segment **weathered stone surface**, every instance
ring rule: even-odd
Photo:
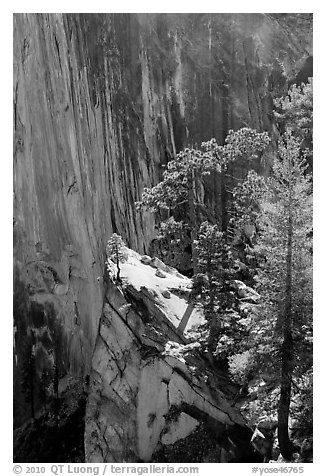
[[[141,262],[146,265],[149,265],[151,262],[151,257],[146,255],[142,255],[144,256],[141,256]]]
[[[162,295],[165,299],[169,299],[171,298],[171,294],[169,290],[166,289],[162,291]]]
[[[160,269],[156,269],[155,275],[158,277],[163,278],[167,277],[166,276]]]
[[[197,420],[185,413],[181,412],[176,422],[172,422],[169,427],[168,432],[164,433],[161,439],[162,444],[166,445],[170,445],[174,443],[179,440],[184,438],[194,431],[199,424]]]
[[[236,290],[238,297],[242,299],[244,301],[251,303],[257,303],[260,299],[260,295],[252,288],[241,281],[237,280],[233,280],[232,287]]]
[[[251,442],[255,448],[259,453],[263,455],[266,460],[267,461],[271,459],[272,457],[273,439],[269,438],[257,428],[256,428],[252,437]]]
[[[150,266],[151,266],[156,269],[161,271],[168,272],[169,268],[165,263],[156,257],[155,257],[151,259]]]
[[[126,287],[127,294],[110,284],[106,294],[106,300],[93,356],[86,419],[85,440],[86,462],[121,462],[150,461],[161,447],[173,445],[178,441],[187,437],[201,424],[204,429],[208,418],[211,424],[220,430],[215,435],[224,432],[226,442],[229,429],[237,425],[245,428],[244,422],[237,408],[231,406],[221,389],[218,400],[215,399],[205,381],[204,373],[193,376],[196,364],[203,366],[198,356],[191,359],[191,370],[183,358],[165,352],[164,344],[174,341],[179,348],[183,345],[182,338],[173,330],[167,316],[154,313],[155,295],[151,295],[151,300],[142,300],[143,290],[137,291],[133,289],[133,300],[127,304],[126,297],[130,301],[131,284]],[[144,308],[148,302],[152,316],[149,321]],[[234,459],[225,446],[230,460]]]

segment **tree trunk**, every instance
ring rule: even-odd
[[[217,315],[213,310],[211,317],[209,325],[210,325],[209,330],[209,334],[207,343],[208,359],[212,366],[214,366],[215,360],[213,353],[216,349],[216,346],[218,342],[218,337],[220,333],[221,327],[221,322]]]
[[[190,317],[193,311],[194,307],[193,301],[192,303],[191,299],[188,303],[187,307],[177,329],[182,333],[183,333],[186,327]]]
[[[220,329],[220,319],[218,319],[215,309],[216,290],[212,284],[213,278],[212,260],[213,250],[211,250],[211,255],[208,260],[207,265],[207,274],[210,288],[209,291],[209,301],[205,313],[207,320],[209,324],[209,334],[207,344],[208,355],[211,365],[215,364],[214,363],[214,357],[213,353],[216,349],[217,339]]]
[[[119,259],[117,255],[117,264],[116,262],[117,266],[117,282],[121,282],[120,272],[121,272],[119,263]]]
[[[227,204],[227,200],[226,179],[226,169],[223,165],[222,167],[220,176],[221,192],[221,231],[226,235],[228,227],[228,221]]]
[[[290,440],[289,435],[288,427],[291,396],[292,372],[293,368],[292,364],[293,346],[292,337],[290,333],[288,336],[284,338],[282,346],[282,359],[281,382],[281,388],[278,412],[278,438],[280,450],[283,457],[287,460],[291,460],[293,452],[293,446]]]
[[[288,227],[286,263],[286,273],[285,300],[283,320],[283,341],[281,349],[281,359],[282,363],[281,370],[281,384],[280,397],[278,411],[278,438],[280,450],[283,457],[287,460],[291,460],[293,452],[293,446],[290,440],[288,427],[289,419],[291,396],[292,377],[293,371],[293,349],[292,326],[292,258],[293,236],[293,226],[291,206],[291,195],[290,197]]]
[[[190,227],[191,241],[191,247],[193,266],[193,274],[196,274],[198,269],[198,260],[197,251],[194,245],[194,243],[197,238],[197,225],[195,205],[195,190],[194,192],[195,184],[195,178],[194,173],[192,170],[188,179],[188,195],[189,217],[190,221],[189,223]]]
[[[194,245],[194,243],[197,238],[197,225],[195,205],[195,194],[194,190],[195,186],[195,181],[194,172],[190,171],[188,178],[188,200],[190,225],[191,243],[191,247],[193,266],[193,274],[196,274],[198,270],[198,260],[197,251]],[[194,305],[192,301],[192,295],[190,294],[187,307],[178,327],[178,330],[183,333],[186,327],[194,308]]]

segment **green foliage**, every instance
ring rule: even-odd
[[[288,437],[287,421],[290,416],[296,432],[294,441],[299,442],[298,435],[310,437],[312,429],[312,244],[312,178],[308,171],[307,157],[309,153],[301,146],[305,131],[300,134],[294,128],[303,95],[295,87],[289,96],[298,104],[298,110],[288,102],[282,102],[282,106],[293,119],[293,127],[288,127],[279,141],[271,175],[267,180],[250,170],[245,181],[239,184],[233,191],[234,200],[232,222],[236,234],[250,224],[254,231],[245,248],[255,260],[255,287],[261,297],[259,303],[254,305],[247,315],[232,322],[232,335],[225,328],[215,353],[228,358],[229,370],[234,380],[248,390],[249,395],[243,409],[251,425],[262,419],[278,419],[280,447],[283,455],[290,459],[293,449]]]
[[[172,215],[174,220],[179,212],[183,217],[184,228],[172,221],[165,226],[161,224],[160,232],[162,237],[166,237],[165,233],[170,234],[172,224],[175,228],[178,226],[178,239],[182,239],[181,231],[185,236],[190,228],[192,246],[196,238],[203,211],[207,208],[203,202],[203,195],[201,191],[204,177],[213,171],[220,172],[230,163],[240,158],[253,159],[266,148],[270,140],[266,132],[260,133],[248,128],[243,128],[237,131],[230,130],[224,145],[218,145],[215,139],[202,143],[200,149],[191,149],[187,148],[177,154],[176,158],[168,163],[163,175],[163,180],[153,187],[144,189],[141,201],[136,204],[138,209],[144,208],[156,213],[164,210],[168,212],[170,221]],[[216,210],[210,212],[206,210],[205,213],[215,220]],[[193,256],[197,252],[193,249]]]
[[[283,421],[280,432],[283,436],[282,448],[287,455],[284,423],[288,416],[284,396],[293,383],[291,411],[295,411],[300,421],[310,417],[311,384],[308,376],[311,369],[312,323],[312,243],[312,187],[307,162],[309,151],[305,150],[312,128],[312,83],[291,88],[287,97],[276,99],[276,119],[285,131],[279,142],[271,177],[265,178],[250,170],[247,178],[234,189],[229,227],[233,229],[233,238],[242,234],[243,261],[250,269],[251,276],[255,275],[255,286],[261,297],[261,301],[245,313],[233,285],[236,259],[235,241],[230,242],[229,235],[220,231],[213,210],[211,222],[203,221],[199,211],[201,207],[203,178],[212,171],[224,174],[232,162],[241,159],[254,159],[268,147],[270,140],[267,133],[260,133],[247,128],[229,132],[224,145],[218,145],[215,139],[202,143],[200,149],[184,149],[167,166],[161,182],[151,189],[146,189],[138,206],[147,208],[154,212],[168,211],[168,220],[161,223],[160,236],[170,238],[171,247],[181,242],[185,233],[191,233],[192,252],[197,262],[193,278],[192,300],[202,306],[207,322],[208,332],[202,343],[211,355],[228,361],[230,373],[241,386],[249,385],[248,391],[252,399],[247,409],[250,418],[275,416],[278,410]],[[183,221],[176,221],[179,216],[184,216]]]
[[[304,298],[311,300],[311,274],[312,258],[311,254],[312,212],[312,186],[311,175],[306,173],[307,165],[305,156],[300,153],[300,142],[288,131],[279,143],[279,155],[275,158],[273,168],[273,176],[268,179],[267,183],[268,189],[264,197],[263,210],[260,221],[261,230],[259,243],[256,248],[266,256],[265,264],[261,267],[257,279],[259,292],[280,296],[277,301],[281,307],[285,295],[284,280],[285,272],[287,233],[289,225],[289,215],[291,214],[293,233],[293,293],[294,303],[302,294],[301,289],[305,288]]]
[[[264,255],[265,260],[258,271],[257,278],[257,289],[263,297],[263,304],[261,308],[261,315],[264,320],[264,332],[262,338],[272,328],[276,344],[282,333],[282,316],[286,300],[291,298],[291,321],[293,332],[295,358],[294,363],[294,375],[300,375],[311,365],[312,325],[312,245],[311,241],[312,223],[312,187],[311,176],[306,173],[307,165],[305,157],[300,153],[300,140],[296,138],[288,131],[279,144],[279,154],[275,159],[273,170],[273,175],[268,181],[268,191],[265,196],[264,211],[261,218],[261,232],[257,249]],[[290,296],[286,285],[287,265],[287,244],[289,228],[289,216],[291,216],[292,237],[291,284]]]
[[[107,255],[107,257],[111,260],[116,263],[119,261],[120,262],[124,262],[128,257],[126,246],[126,245],[119,234],[113,233],[109,240],[108,240],[106,249]]]
[[[227,303],[222,303],[221,294],[225,286],[226,276],[229,271],[228,264],[228,249],[224,234],[220,232],[217,225],[211,225],[207,222],[203,222],[200,227],[198,238],[195,242],[195,246],[198,254],[198,273],[193,278],[193,294],[199,296],[205,312],[208,315],[213,312],[218,299],[220,309],[225,308]]]
[[[313,117],[313,79],[310,77],[307,84],[301,84],[301,86],[293,85],[290,89],[287,96],[275,99],[274,104],[277,109],[274,113],[276,120],[282,127],[291,131],[296,136],[302,139],[307,139],[312,141]]]
[[[284,133],[279,141],[271,175],[267,180],[251,170],[244,181],[234,188],[229,228],[233,230],[233,243],[229,239],[230,235],[220,231],[212,212],[212,222],[205,221],[200,224],[202,217],[198,211],[202,197],[200,190],[205,175],[214,171],[225,175],[230,163],[240,159],[254,159],[268,147],[270,140],[267,133],[259,133],[248,128],[229,132],[224,145],[218,145],[215,139],[202,143],[200,150],[186,149],[169,163],[160,183],[151,189],[145,189],[140,205],[154,212],[168,209],[169,219],[160,228],[161,236],[170,237],[172,245],[182,241],[182,233],[191,231],[192,251],[196,256],[197,264],[193,278],[192,299],[202,306],[207,321],[208,333],[203,340],[203,348],[219,359],[227,359],[231,376],[242,386],[249,385],[248,391],[252,399],[247,409],[250,418],[258,418],[263,415],[275,417],[278,411],[281,449],[288,457],[291,453],[286,427],[290,409],[287,396],[292,395],[291,412],[296,411],[297,421],[310,418],[311,390],[309,375],[312,360],[312,182],[307,163],[309,141],[312,134],[312,80],[307,85],[293,86],[286,97],[274,100],[277,110],[275,116]],[[246,314],[233,287],[236,261],[235,238],[240,233],[243,246],[242,257],[252,276],[255,274],[255,286],[261,297],[260,302]],[[185,211],[185,220],[175,220],[180,209]]]
[[[187,226],[182,230],[179,225],[178,232],[183,231],[183,238],[190,232],[193,263],[194,270],[197,266],[196,257],[196,253],[193,246],[196,238],[198,226],[198,206],[203,205],[199,194],[200,186],[203,176],[208,175],[214,166],[218,168],[220,166],[215,161],[211,154],[195,149],[186,149],[177,154],[176,158],[168,163],[166,169],[163,174],[163,180],[151,189],[145,188],[142,196],[142,200],[137,205],[138,208],[143,207],[153,212],[158,212],[161,210],[168,210],[169,214],[174,214],[181,213],[184,218],[183,222]],[[165,226],[161,224],[160,232],[170,232],[172,222]],[[167,239],[167,235],[160,235]]]
[[[229,365],[229,369],[232,376],[235,381],[242,385],[248,382],[248,377],[255,366],[254,356],[252,350],[247,350],[241,353],[233,355],[228,358]]]
[[[120,280],[120,263],[127,261],[128,257],[127,249],[126,245],[119,234],[113,233],[107,243],[106,251],[108,260],[113,261],[117,266],[117,275],[116,277],[119,282]],[[107,261],[108,270],[110,271],[110,265]]]
[[[178,255],[186,244],[190,241],[186,239],[188,234],[190,237],[190,228],[188,224],[182,221],[176,221],[173,216],[172,216],[165,221],[161,222],[157,239],[162,243],[166,242],[168,246],[167,255],[171,257],[173,254]]]
[[[266,148],[270,141],[267,132],[259,133],[252,129],[244,128],[237,131],[230,130],[223,146],[217,144],[216,139],[212,139],[207,142],[203,142],[200,149],[191,149],[187,148],[177,154],[176,158],[167,163],[167,169],[163,174],[163,180],[158,184],[152,188],[145,188],[143,194],[142,199],[137,205],[138,209],[143,207],[155,212],[165,208],[170,210],[184,204],[187,199],[187,195],[189,187],[195,176],[200,177],[207,175],[214,171],[220,172],[222,167],[226,164],[242,157],[251,158],[255,157]]]
[[[312,362],[312,252],[311,236],[312,228],[312,181],[307,169],[306,155],[300,149],[301,139],[296,137],[289,129],[278,143],[278,154],[275,158],[271,177],[267,179],[265,190],[261,197],[261,211],[259,220],[259,231],[255,248],[264,258],[261,262],[256,275],[257,287],[262,299],[257,311],[253,316],[250,331],[250,344],[254,352],[256,373],[262,384],[255,398],[264,402],[257,402],[255,411],[251,408],[251,414],[256,414],[263,408],[267,412],[266,404],[267,400],[270,413],[275,415],[276,408],[278,412],[278,431],[281,453],[289,459],[292,451],[287,429],[289,414],[295,407],[295,400],[301,403],[305,392],[298,391],[299,385],[293,390],[294,382],[299,382],[311,368]],[[230,359],[230,371],[239,379],[239,373],[234,367],[234,361]],[[292,404],[287,396],[291,395]],[[268,397],[269,392],[273,399]]]
[[[241,279],[245,281],[252,286],[254,284],[253,279],[260,262],[263,258],[262,254],[257,252],[254,247],[260,227],[259,223],[262,210],[262,199],[267,190],[267,186],[264,178],[251,169],[247,175],[246,179],[238,184],[233,190],[233,202],[229,210],[230,217],[229,226],[229,235],[233,241],[234,252],[238,259],[239,266],[239,270],[242,274]]]
[[[205,221],[201,225],[195,245],[198,257],[198,271],[193,277],[192,297],[198,301],[203,309],[205,317],[208,323],[209,331],[207,342],[208,351],[213,355],[216,351],[217,344],[224,333],[228,333],[230,321],[230,317],[233,313],[232,310],[237,306],[237,299],[233,290],[231,281],[233,272],[232,268],[233,262],[229,247],[224,233],[220,232],[217,225],[212,225]]]
[[[207,221],[202,223],[198,235],[198,239],[195,243],[199,258],[199,270],[207,273],[211,275],[218,272],[218,268],[221,266],[223,253],[225,250],[225,242],[223,233],[219,231],[218,225],[210,225]]]
[[[245,226],[252,225],[255,229],[258,225],[258,220],[261,214],[261,204],[262,198],[267,189],[264,177],[261,176],[251,169],[247,175],[246,179],[236,187],[233,189],[233,211],[232,224],[236,230],[243,230]]]
[[[168,238],[172,247],[175,245],[179,245],[182,239],[185,232],[189,230],[188,224],[182,221],[176,221],[173,216],[161,223],[160,228],[160,234],[157,238]]]
[[[144,188],[142,200],[136,204],[139,210],[142,207],[146,208],[153,212],[157,212],[161,209],[174,210],[177,206],[184,205],[187,200],[189,187],[193,180],[194,174],[200,176],[203,174],[208,174],[212,166],[210,154],[204,154],[199,150],[186,148],[185,150],[178,153],[175,159],[168,162],[167,167],[163,174],[163,180],[152,188]]]
[[[292,412],[294,421],[294,429],[299,438],[312,436],[313,424],[313,372],[311,366],[300,378],[294,379]]]
[[[218,145],[215,139],[211,139],[210,141],[202,143],[202,147],[211,157],[215,159],[215,164],[218,164],[219,169],[224,168],[230,163],[241,158],[252,159],[256,158],[258,154],[264,151],[270,142],[270,139],[267,132],[260,133],[253,129],[247,128],[243,128],[236,131],[230,130],[225,140],[225,146]]]

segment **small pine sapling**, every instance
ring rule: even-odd
[[[107,258],[115,263],[117,267],[117,274],[116,278],[117,282],[121,282],[120,272],[121,274],[120,264],[126,262],[128,258],[127,248],[125,244],[120,235],[113,233],[108,241],[106,249],[107,254]]]

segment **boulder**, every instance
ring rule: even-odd
[[[162,294],[163,297],[167,299],[170,299],[171,298],[171,294],[169,290],[165,289],[164,289],[161,294]]]
[[[166,278],[166,275],[158,268],[157,267],[155,274],[155,276],[162,278]]]
[[[251,441],[255,449],[263,456],[266,461],[274,460],[276,461],[279,455],[278,441],[276,435],[277,421],[268,419],[259,421],[257,425]]]
[[[143,255],[143,257],[142,255],[140,259],[141,263],[142,263],[146,265],[150,265],[152,259],[151,257],[147,255]]]
[[[251,439],[251,442],[255,449],[263,456],[266,461],[270,460],[272,456],[273,440],[269,438],[257,428],[256,428],[253,435]]]
[[[150,263],[148,264],[154,268],[159,269],[165,272],[167,272],[169,271],[169,267],[162,261],[156,257],[154,258],[152,258]]]
[[[256,303],[260,300],[260,295],[252,288],[246,285],[246,284],[239,280],[233,280],[232,283],[231,287],[235,290],[239,298],[244,300],[247,302]]]

